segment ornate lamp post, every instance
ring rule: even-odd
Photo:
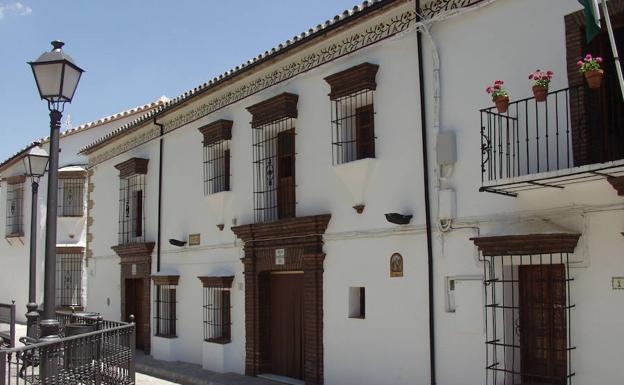
[[[47,201],[45,254],[44,305],[43,320],[40,321],[41,335],[41,340],[45,341],[58,338],[59,324],[55,317],[56,261],[57,217],[58,174],[59,158],[59,133],[64,105],[72,100],[83,70],[74,64],[73,60],[66,54],[62,50],[64,43],[60,41],[52,41],[53,51],[43,53],[35,62],[29,62],[33,72],[41,99],[46,99],[50,113],[50,149]],[[50,377],[51,373],[44,366],[44,377]]]
[[[37,338],[35,326],[39,315],[37,311],[36,294],[36,265],[37,229],[38,225],[37,218],[39,178],[43,176],[47,168],[49,157],[47,152],[42,147],[33,147],[23,159],[26,176],[30,177],[31,181],[31,219],[30,242],[29,302],[27,305],[27,336],[33,338]]]

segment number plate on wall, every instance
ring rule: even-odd
[[[275,252],[275,264],[278,265],[284,265],[285,263],[285,249],[276,249]]]

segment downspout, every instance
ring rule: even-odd
[[[160,129],[159,151],[158,190],[158,207],[157,230],[157,251],[156,272],[159,273],[161,269],[161,240],[162,236],[161,232],[162,206],[162,185],[163,163],[163,154],[164,140],[163,136],[164,132],[164,126],[156,121],[156,116],[153,120],[155,126],[156,124]]]
[[[432,230],[430,206],[429,169],[427,131],[425,101],[424,72],[422,49],[422,32],[418,28],[417,33],[418,76],[419,77],[420,99],[422,147],[423,169],[423,178],[425,201],[425,214],[426,226],[428,273],[429,319],[429,336],[430,358],[430,381],[431,385],[436,385],[436,379],[435,349],[434,310],[434,276],[433,267]],[[415,0],[416,16],[416,23],[422,22],[422,18],[420,14],[420,0]]]

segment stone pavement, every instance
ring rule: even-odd
[[[231,373],[222,374],[202,369],[200,365],[181,362],[169,362],[156,360],[152,357],[138,350],[137,349],[136,360],[136,372],[147,376],[137,375],[136,381],[137,385],[169,384],[174,383],[188,385],[275,385],[279,383],[268,380]],[[165,380],[164,382],[150,378],[150,376]]]

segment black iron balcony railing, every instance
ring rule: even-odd
[[[545,102],[537,102],[533,97],[510,102],[508,112],[500,113],[493,107],[481,110],[481,119],[482,181],[484,185],[493,185],[502,180],[553,171],[568,169],[583,165],[607,162],[624,158],[624,117],[620,99],[600,90],[589,90],[583,85],[550,92]]]
[[[100,316],[93,325],[93,331],[76,335],[66,336],[54,341],[30,343],[22,347],[0,350],[0,385],[53,384],[88,384],[92,385],[109,384],[131,385],[135,383],[135,323],[103,322]],[[91,322],[95,319],[72,315],[74,321]],[[63,321],[70,321],[62,314],[58,316]]]

